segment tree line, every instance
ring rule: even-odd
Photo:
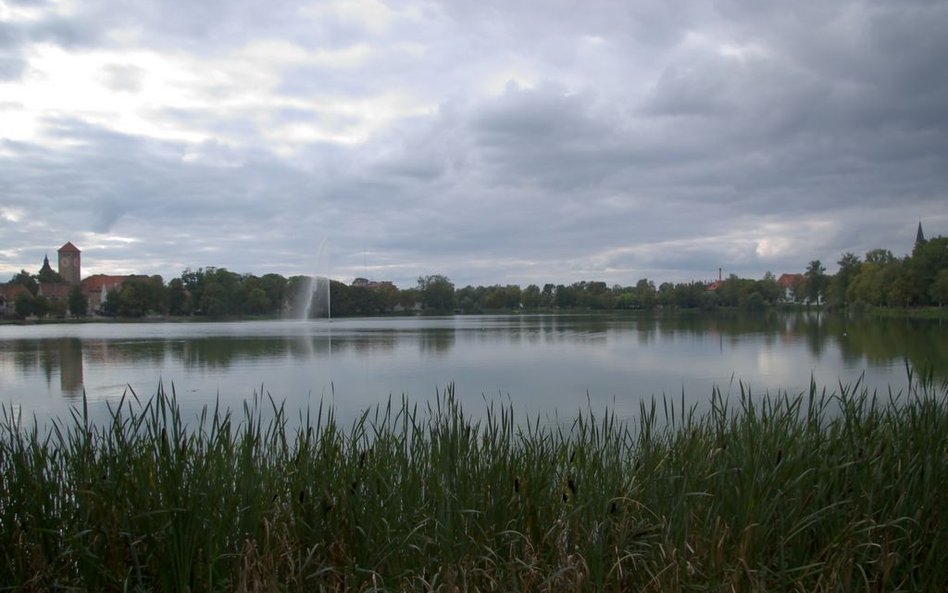
[[[872,306],[907,307],[948,305],[948,238],[940,237],[917,242],[911,254],[900,259],[885,249],[872,249],[862,257],[847,252],[838,260],[839,270],[830,276],[820,260],[811,261],[804,272],[795,276],[793,284],[783,287],[769,271],[762,279],[748,279],[732,275],[718,282],[655,283],[644,277],[631,286],[609,285],[600,281],[581,281],[570,284],[467,286],[458,289],[446,275],[421,276],[415,286],[401,290],[390,283],[371,283],[361,278],[348,285],[330,279],[329,290],[332,316],[352,316],[412,312],[473,314],[493,311],[590,310],[630,310],[663,307],[710,310],[719,307],[759,310],[783,302],[825,305],[830,308]],[[239,274],[223,268],[209,267],[195,270],[188,269],[166,284],[161,276],[135,277],[118,289],[107,293],[99,312],[107,316],[138,317],[149,315],[223,317],[271,316],[284,315],[302,317],[309,277],[295,276]],[[58,278],[41,278],[24,271],[14,276],[10,283],[25,285],[29,290],[16,296],[15,309],[18,316],[63,316],[67,310],[76,317],[89,314],[87,297],[75,286],[66,301],[46,299],[38,293],[39,282],[55,282]]]
[[[863,259],[851,253],[844,254],[838,262],[839,271],[829,278],[814,271],[810,276],[825,296],[826,304],[831,307],[858,305],[901,307],[941,306],[948,304],[948,237],[938,237],[928,240],[920,240],[916,244],[911,255],[898,259],[888,250],[874,249],[866,253]],[[819,262],[811,262],[810,268],[819,268]]]

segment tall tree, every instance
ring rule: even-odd
[[[935,282],[940,271],[948,268],[948,238],[939,236],[929,240],[925,240],[916,244],[906,266],[906,279],[909,303],[913,305],[925,305],[931,302],[930,288]]]
[[[83,293],[81,288],[78,284],[72,287],[68,296],[68,309],[72,316],[79,317],[83,317],[87,315],[89,302],[88,301],[88,297]]]
[[[38,283],[35,277],[25,270],[22,270],[13,276],[9,284],[19,284],[27,288],[34,297],[38,292]]]
[[[168,306],[170,315],[187,315],[191,313],[191,301],[183,280],[179,278],[176,278],[171,280],[168,286]]]
[[[634,294],[638,306],[642,308],[650,308],[654,306],[657,298],[656,288],[654,283],[646,278],[641,278],[636,282]]]
[[[522,299],[524,308],[531,310],[534,310],[540,308],[542,301],[542,297],[540,288],[536,284],[532,284],[522,291]]]
[[[447,313],[455,310],[455,291],[453,283],[446,277],[442,275],[431,275],[418,278],[418,289],[421,297],[421,301],[425,310],[438,313]]]
[[[805,273],[805,294],[811,303],[821,303],[825,292],[828,279],[825,273],[825,268],[820,260],[812,260],[809,264]]]
[[[858,256],[850,252],[846,252],[838,261],[839,269],[837,273],[828,283],[827,298],[829,304],[833,306],[844,306],[847,302],[847,292],[850,285],[860,271],[862,264]]]
[[[935,279],[929,289],[929,295],[934,303],[940,306],[945,306],[948,302],[948,269],[941,269],[937,274]]]
[[[866,252],[864,259],[866,263],[885,264],[892,263],[896,259],[890,250],[880,248],[876,248]]]

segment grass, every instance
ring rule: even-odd
[[[326,407],[289,419],[283,406],[261,398],[236,413],[214,407],[191,419],[183,418],[172,389],[141,401],[133,394],[113,408],[110,422],[93,426],[82,408],[44,428],[3,408],[0,430],[0,589],[33,591],[945,591],[948,570],[948,386],[916,379],[906,393],[877,395],[857,386],[762,397],[744,393],[731,402],[715,390],[708,413],[668,399],[643,403],[638,420],[625,424],[611,413],[586,411],[567,424],[517,420],[509,407],[489,404],[481,420],[469,418],[448,389],[436,402],[420,408],[404,399],[376,407],[344,427]]]
[[[944,321],[948,320],[948,307],[944,306],[937,307],[931,306],[929,307],[917,307],[913,308],[893,307],[869,307],[866,313],[874,317],[880,318],[907,319],[937,320]]]

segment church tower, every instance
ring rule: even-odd
[[[65,281],[76,286],[80,283],[81,277],[80,250],[69,241],[58,250],[58,263],[59,273]]]

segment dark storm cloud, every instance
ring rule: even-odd
[[[567,94],[562,89],[550,88],[523,91],[512,84],[503,96],[488,103],[472,115],[471,127],[481,155],[487,165],[495,168],[498,181],[513,185],[536,182],[548,187],[563,189],[594,184],[609,172],[615,163],[610,153],[615,145],[615,138],[607,120],[597,118],[595,114],[590,113],[588,97]]]

